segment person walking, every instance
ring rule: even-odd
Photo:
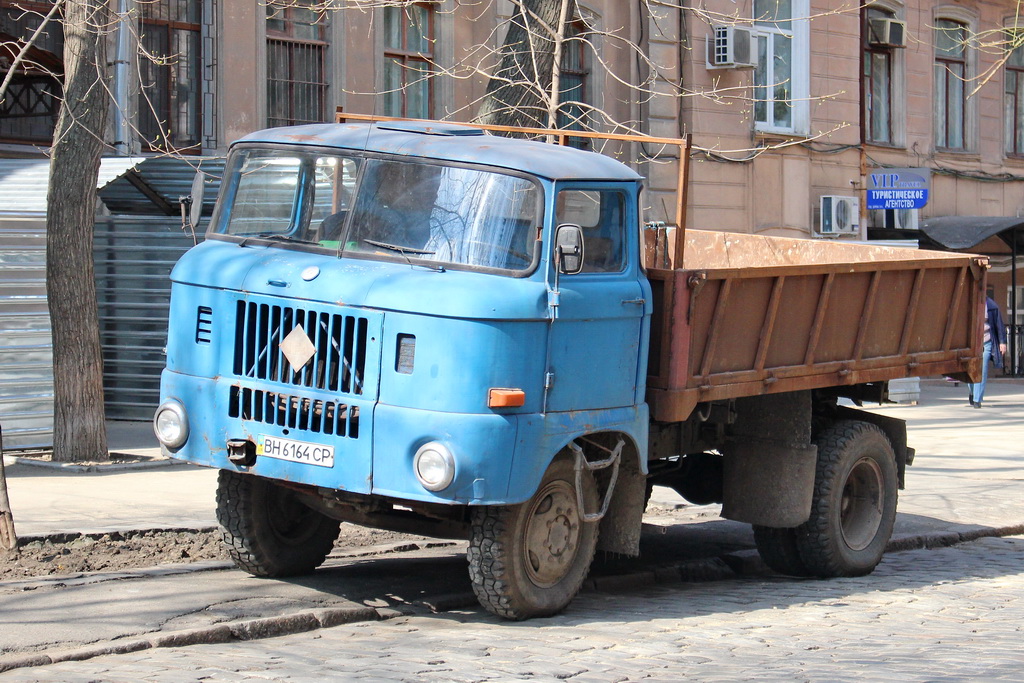
[[[1006,332],[1000,309],[989,293],[986,298],[986,314],[984,323],[982,365],[982,377],[980,383],[969,383],[969,404],[974,408],[981,408],[986,386],[990,361],[997,368],[1003,368],[1003,356],[1006,352]]]

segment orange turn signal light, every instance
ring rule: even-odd
[[[520,407],[525,404],[525,392],[519,389],[497,388],[490,388],[488,394],[488,407],[493,408]]]

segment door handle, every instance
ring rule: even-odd
[[[647,301],[643,298],[638,298],[636,299],[623,300],[620,302],[624,305],[630,304],[639,305],[644,305]]]

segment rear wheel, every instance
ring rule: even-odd
[[[488,611],[505,618],[518,620],[555,614],[563,610],[576,595],[588,573],[597,543],[598,524],[585,522],[578,504],[572,460],[560,457],[550,466],[534,496],[521,505],[480,507],[473,510],[468,557],[472,584],[479,601]],[[599,505],[596,485],[590,472],[583,472],[583,491],[588,511],[596,511]]]
[[[795,538],[799,556],[811,575],[822,577],[858,576],[870,573],[882,558],[894,526],[898,492],[898,480],[894,452],[886,435],[875,425],[860,421],[840,421],[822,431],[817,440],[818,458],[811,514],[807,522],[795,529]]]
[[[812,575],[801,558],[796,539],[796,530],[792,528],[777,528],[758,526],[753,527],[755,543],[760,556],[766,565],[774,571],[786,575],[800,577],[806,577]]]
[[[261,477],[221,469],[219,474],[217,496],[217,514],[222,536],[232,560],[240,568],[256,576],[279,577],[310,573],[323,562],[331,550],[339,532],[340,523],[304,505],[294,492]]]

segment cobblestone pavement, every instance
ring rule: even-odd
[[[382,622],[367,622],[267,640],[155,650],[7,672],[2,681],[174,681],[317,681],[332,680],[387,681],[568,681],[582,682],[699,680],[704,681],[1024,681],[1024,537],[987,538],[953,547],[888,554],[871,577],[823,581],[762,578],[651,587],[628,592],[581,594],[565,615],[522,623],[502,622],[476,610],[429,616],[405,616]]]

